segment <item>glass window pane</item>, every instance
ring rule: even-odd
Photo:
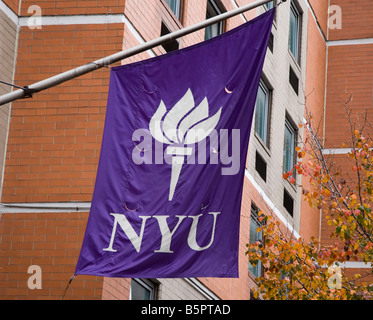
[[[289,48],[297,62],[299,59],[299,36],[300,38],[299,29],[299,20],[300,18],[299,13],[296,8],[294,4],[292,3],[291,5],[290,16],[289,47]]]
[[[223,29],[223,22],[219,22],[211,26],[206,27],[205,30],[205,40],[207,40],[218,35],[222,33]],[[206,19],[219,15],[222,12],[218,9],[217,5],[211,1],[211,0],[207,2]]]
[[[260,225],[257,219],[257,210],[253,208],[252,208],[251,212],[250,225],[250,236],[249,241],[250,243],[254,243],[259,240],[262,239],[263,235],[262,236],[262,231],[258,233],[256,228],[260,227]],[[256,277],[260,277],[261,275],[261,262],[259,261],[255,267],[249,262],[249,271]]]
[[[259,87],[256,101],[255,112],[255,124],[254,128],[256,132],[264,143],[268,146],[268,125],[269,103],[269,91],[262,82]]]
[[[270,2],[266,3],[267,10],[268,9],[269,9],[273,8],[274,4],[273,6],[273,2]]]
[[[180,0],[165,0],[166,2],[174,13],[179,20],[180,17]]]
[[[207,40],[216,36],[220,34],[219,29],[220,28],[219,24],[216,24],[206,27],[205,32],[205,40]]]
[[[151,294],[151,290],[143,286],[138,282],[137,281],[132,279],[131,284],[131,300],[150,300]]]
[[[284,172],[287,172],[292,170],[294,165],[294,159],[295,139],[295,130],[287,120],[286,122],[285,128],[284,143],[284,162],[283,164],[284,168]]]

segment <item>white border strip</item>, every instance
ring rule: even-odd
[[[60,25],[72,25],[93,24],[108,24],[121,23],[125,23],[124,14],[110,14],[106,15],[100,14],[95,15],[71,15],[49,16],[41,16],[41,23],[43,26]],[[19,17],[19,25],[22,27],[28,27],[28,21],[30,17]]]
[[[293,226],[289,224],[289,223],[283,215],[276,207],[271,200],[265,193],[262,188],[258,185],[253,176],[249,173],[247,169],[245,169],[245,175],[249,180],[254,187],[263,198],[270,208],[276,215],[280,220],[296,238],[300,238],[300,236]]]
[[[73,212],[89,212],[91,204],[90,202],[55,202],[57,203],[50,202],[45,203],[0,203],[0,216],[2,212],[3,213],[26,213],[45,212],[49,213],[56,212],[64,212],[68,213]]]
[[[360,269],[372,268],[372,263],[370,262],[364,263],[366,262],[356,261],[345,261],[347,262],[339,263],[339,266],[342,268],[362,268]]]
[[[336,154],[337,155],[346,154],[352,152],[351,148],[331,148],[327,149],[323,149],[322,152],[323,155],[332,155]]]
[[[340,40],[331,40],[327,41],[327,46],[331,47],[332,46],[339,46],[358,45],[366,45],[373,44],[373,38],[361,38],[363,39],[358,39]]]

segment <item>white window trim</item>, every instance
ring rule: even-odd
[[[296,56],[290,49],[290,26],[289,29],[289,50],[295,60],[297,64],[300,64],[300,53],[301,33],[301,13],[294,1],[291,1],[290,6],[290,15],[292,10],[295,14],[296,18],[296,31],[297,35],[296,40],[297,38],[296,51]],[[289,23],[290,25],[290,20]]]
[[[261,87],[265,94],[265,103],[266,107],[265,118],[265,124],[266,128],[265,133],[265,140],[264,140],[260,137],[259,133],[255,131],[256,124],[254,124],[254,131],[256,132],[256,136],[260,139],[262,143],[266,148],[270,148],[270,140],[269,142],[270,136],[270,90],[266,84],[263,79],[261,79],[259,85],[260,89]],[[255,119],[255,114],[254,117]]]
[[[150,299],[148,300],[155,300],[156,294],[156,284],[149,280],[148,279],[132,278],[131,281],[135,281],[136,282],[141,286],[150,291]],[[132,300],[132,283],[130,286],[130,291],[129,300]]]

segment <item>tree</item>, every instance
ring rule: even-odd
[[[344,104],[351,131],[351,150],[348,154],[350,170],[339,170],[332,156],[323,153],[323,142],[313,124],[312,115],[306,110],[306,138],[302,148],[296,147],[298,161],[293,169],[282,176],[294,185],[296,181],[294,174],[302,175],[302,181],[309,182],[299,186],[302,190],[303,198],[311,207],[321,210],[326,217],[328,225],[332,227],[331,243],[325,244],[312,237],[307,243],[301,238],[297,239],[293,234],[289,235],[281,229],[281,224],[272,216],[259,212],[259,219],[262,224],[256,232],[263,232],[263,240],[247,245],[250,264],[255,265],[261,260],[265,274],[255,279],[258,287],[251,289],[255,298],[260,296],[264,299],[373,299],[373,268],[367,268],[366,274],[357,274],[349,275],[341,269],[344,262],[354,260],[369,263],[373,262],[373,216],[372,212],[373,196],[373,141],[362,133],[369,125],[365,114],[363,122],[353,122],[348,98]]]

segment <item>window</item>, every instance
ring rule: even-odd
[[[265,5],[268,10],[273,8],[274,6],[273,1],[266,3]]]
[[[169,52],[180,49],[179,48],[179,42],[175,39],[173,40],[171,40],[163,44],[162,45],[166,52]],[[162,21],[161,30],[161,36],[163,36],[170,33],[170,31],[164,23]]]
[[[258,212],[259,211],[253,204],[251,208],[250,223],[250,236],[249,241],[250,243],[254,243],[259,240],[262,240],[263,236],[263,232],[258,233],[256,229],[262,225],[259,221]],[[249,272],[256,277],[260,277],[262,273],[262,265],[260,261],[259,261],[255,267],[249,262]]]
[[[290,67],[289,72],[289,82],[297,95],[298,95],[299,89],[299,80],[296,74],[292,68],[293,67]]]
[[[294,200],[287,190],[284,187],[283,204],[284,208],[286,209],[291,216],[293,216],[294,204]]]
[[[154,300],[155,296],[156,284],[150,280],[146,279],[137,279],[137,278],[131,280],[130,295],[130,300]]]
[[[273,33],[271,33],[269,38],[268,45],[269,50],[273,53],[274,40],[274,36]]]
[[[180,20],[181,6],[181,0],[165,0],[165,1],[171,9],[177,18]]]
[[[285,121],[284,148],[283,149],[283,171],[285,172],[292,171],[295,163],[295,154],[296,134],[296,130],[289,120],[287,118]]]
[[[267,147],[269,147],[269,94],[269,90],[262,80],[261,80],[259,85],[255,108],[255,124],[254,128],[256,133]]]
[[[213,25],[209,26],[205,28],[205,40],[207,40],[216,36],[222,33],[223,33],[223,21],[221,21]],[[208,0],[207,4],[206,19],[216,16],[222,13],[222,11],[215,1],[213,0]]]
[[[261,155],[257,152],[256,151],[256,156],[255,169],[259,174],[262,179],[266,182],[266,173],[267,165],[265,161]]]
[[[293,1],[292,3],[291,1],[290,20],[289,43],[289,49],[297,62],[299,63],[299,54],[300,34],[300,15],[299,11]]]

